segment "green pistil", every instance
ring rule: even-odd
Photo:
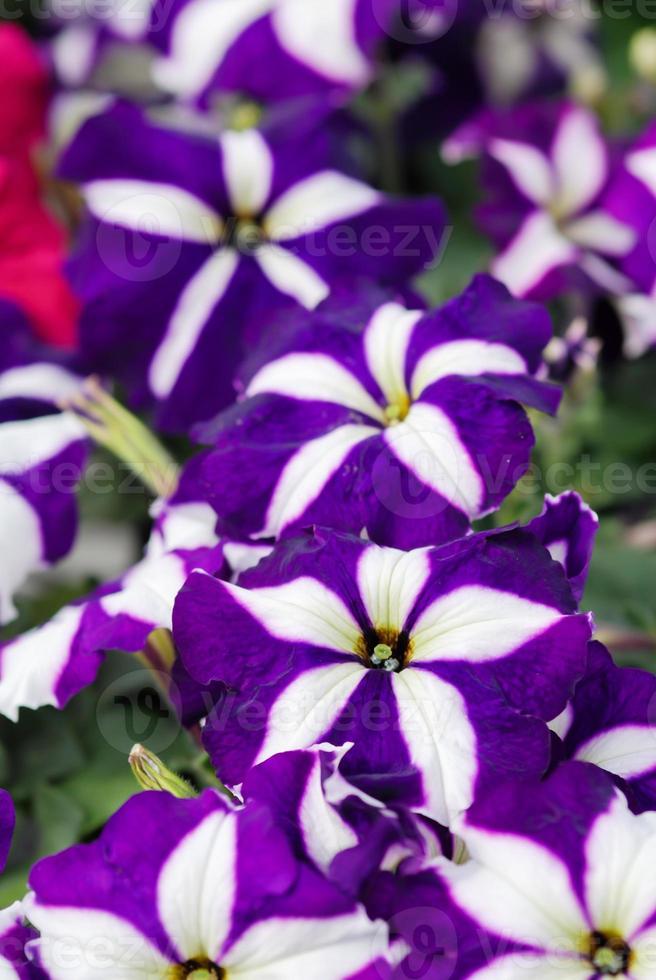
[[[625,965],[623,956],[609,947],[603,947],[597,951],[594,957],[593,962],[594,967],[604,975],[619,975],[624,969]]]
[[[396,402],[388,404],[384,410],[385,421],[387,425],[392,426],[402,422],[406,417],[410,408],[410,401],[407,397]]]
[[[261,106],[254,102],[246,101],[235,105],[230,114],[229,119],[229,128],[239,131],[245,131],[257,127],[262,120],[263,112]]]
[[[608,934],[601,932],[594,932],[591,937],[590,960],[596,971],[603,976],[617,976],[624,975],[628,970],[631,958],[631,949],[622,938],[614,934]]]
[[[378,643],[373,650],[373,657],[379,661],[384,662],[393,656],[393,650],[387,643]]]
[[[383,669],[385,671],[390,672],[398,670],[401,665],[399,659],[395,656],[392,648],[389,644],[383,643],[379,643],[374,648],[370,657],[370,664],[375,667]]]

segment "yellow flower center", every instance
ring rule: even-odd
[[[407,632],[385,627],[377,627],[366,631],[360,636],[355,652],[367,667],[383,670],[387,672],[399,672],[407,666],[410,659],[412,642]]]
[[[388,404],[384,410],[385,422],[387,426],[393,426],[404,420],[408,414],[411,406],[411,402],[409,396],[405,395],[398,398],[395,402]]]

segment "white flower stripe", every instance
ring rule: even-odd
[[[379,428],[362,425],[345,425],[337,428],[327,434],[309,442],[296,452],[285,466],[277,482],[268,508],[264,527],[258,537],[272,537],[301,516],[319,496],[330,479],[337,471],[354,448],[369,438],[379,434]]]
[[[154,394],[164,399],[171,394],[187,362],[192,356],[210,317],[228,290],[239,263],[239,256],[233,249],[225,248],[212,254],[187,283],[180,294],[164,335],[152,359],[149,370],[149,384]]]
[[[256,764],[280,752],[285,752],[308,747],[321,740],[335,722],[364,676],[367,668],[362,664],[349,660],[348,662],[312,669],[304,672],[288,685],[275,701],[269,714],[266,736],[256,759]]]
[[[273,393],[302,400],[331,402],[364,414],[382,424],[384,420],[384,412],[360,382],[356,376],[329,355],[318,353],[290,353],[263,366],[252,379],[246,391],[248,398],[263,393]]]
[[[528,373],[528,367],[523,357],[514,349],[499,343],[492,343],[476,340],[463,340],[444,343],[429,350],[420,358],[413,372],[411,380],[412,398],[419,398],[424,390],[432,384],[445,377],[457,375],[467,377],[485,374],[520,375]]]
[[[220,241],[223,227],[222,218],[210,206],[183,188],[171,184],[125,179],[103,179],[89,182],[83,185],[82,190],[89,210],[101,221],[125,227],[136,232],[211,245]]]
[[[202,955],[217,963],[232,924],[232,910],[236,886],[236,863],[237,831],[236,814],[218,810],[207,816],[181,840],[162,868],[157,883],[157,907],[160,918],[180,957],[183,962]]]
[[[273,637],[293,643],[303,643],[337,652],[354,654],[361,631],[359,625],[339,596],[316,579],[309,577],[301,577],[282,585],[249,589],[223,582],[217,583]]]
[[[315,174],[295,184],[273,203],[265,216],[264,227],[268,237],[275,241],[291,240],[311,233],[341,220],[346,220],[367,211],[382,200],[381,194],[362,182],[337,171],[327,170]]]
[[[539,636],[562,619],[563,615],[556,609],[501,590],[477,585],[461,587],[437,599],[421,614],[412,631],[412,659],[419,663],[433,663],[441,660],[483,663],[508,656],[525,644]]]
[[[595,764],[606,770],[626,779],[638,777],[656,769],[656,725],[626,725],[614,727],[593,736],[576,749],[575,758]]]

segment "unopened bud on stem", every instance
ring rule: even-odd
[[[656,84],[656,30],[652,27],[645,27],[634,33],[629,44],[629,60],[632,68],[638,76],[653,84]]]
[[[90,377],[84,382],[76,393],[62,403],[61,408],[73,412],[96,442],[110,450],[130,468],[156,496],[170,498],[178,487],[179,471],[176,463],[149,428],[104,390],[97,377]]]
[[[145,790],[154,790],[165,791],[180,799],[188,799],[195,798],[198,794],[189,783],[168,768],[160,758],[140,744],[136,744],[130,752],[129,761],[133,774],[140,787]]]

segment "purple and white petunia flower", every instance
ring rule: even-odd
[[[563,714],[558,725],[567,757],[595,764],[614,775],[628,797],[631,807],[637,812],[656,809],[656,678],[650,672],[626,667],[617,667],[607,650],[598,641],[590,645],[588,668],[584,677],[577,686],[573,699]]]
[[[569,103],[556,105],[534,104],[522,106],[503,114],[488,113],[463,127],[446,142],[444,152],[448,162],[456,162],[472,154],[482,154],[485,166],[484,182],[489,202],[478,210],[479,222],[500,250],[490,267],[494,275],[506,284],[515,295],[547,299],[573,285],[594,284],[595,288],[616,293],[626,290],[627,280],[610,263],[628,254],[635,244],[634,228],[614,216],[603,200],[612,174],[610,154],[596,118],[589,110]]]
[[[180,800],[161,792],[142,793],[131,799],[108,823],[97,842],[77,846],[38,863],[29,880],[33,891],[25,903],[27,914],[42,936],[29,949],[50,980],[91,980],[104,970],[114,980],[184,980],[218,980],[229,975],[250,980],[292,980],[304,976],[335,980],[375,980],[389,976],[386,924],[369,920],[364,910],[314,869],[297,858],[267,809],[256,803],[235,811],[217,792],[207,789],[198,799]]]
[[[173,604],[176,595],[193,569],[201,568],[210,573],[227,573],[221,546],[215,532],[215,514],[209,506],[199,501],[187,500],[181,499],[171,502],[158,501],[153,505],[154,527],[143,558],[116,581],[102,585],[84,600],[64,607],[45,623],[6,642],[0,649],[0,713],[16,721],[20,708],[37,708],[44,705],[64,706],[70,698],[94,680],[105,653],[111,649],[133,654],[143,650],[151,633],[157,629],[170,629]]]
[[[384,38],[396,0],[332,0],[328,3],[309,3],[305,0],[177,0],[173,4],[160,0],[153,7],[150,41],[163,51],[152,68],[153,79],[160,88],[182,99],[198,99],[214,91],[235,91],[265,102],[333,91],[347,93],[365,87],[374,75],[374,52]]]
[[[0,976],[5,980],[46,980],[42,970],[27,958],[26,945],[35,939],[36,933],[31,927],[25,924],[22,903],[18,901],[9,907],[0,911]]]
[[[582,499],[576,491],[566,491],[558,496],[546,495],[542,512],[527,525],[527,529],[536,536],[549,551],[553,559],[557,561],[563,566],[575,597],[580,601],[584,591],[599,523],[597,515]]]
[[[87,453],[86,432],[72,414],[58,410],[58,403],[78,389],[81,379],[56,359],[58,355],[34,342],[27,323],[12,304],[0,303],[0,324],[3,334],[3,345],[0,354],[0,623],[5,623],[17,613],[12,599],[31,573],[41,570],[64,557],[74,544],[77,528],[76,488],[84,472]]]
[[[620,271],[629,278],[629,285],[617,299],[617,306],[622,318],[625,332],[624,353],[630,357],[637,357],[656,344],[656,126],[651,125],[628,149],[608,194],[608,208],[616,219],[632,226],[635,236],[634,247],[619,262]]]
[[[243,396],[238,404],[195,433],[203,441],[214,442],[202,470],[203,491],[218,513],[221,527],[230,535],[247,534],[254,540],[276,538],[315,523],[357,533],[364,529],[375,542],[407,548],[438,543],[466,534],[472,520],[497,508],[528,467],[533,440],[532,428],[519,401],[548,412],[556,409],[561,391],[535,378],[542,365],[541,353],[551,334],[550,320],[544,309],[512,299],[503,285],[481,275],[457,298],[435,312],[425,313],[363,294],[326,301],[313,315],[300,316],[263,345],[242,371]]]
[[[489,104],[505,106],[520,103],[532,95],[544,97],[556,92],[578,92],[590,101],[604,92],[609,81],[599,47],[596,25],[574,1],[566,0],[561,9],[562,16],[556,16],[548,6],[537,8],[528,0],[501,5],[493,15],[483,18],[475,48],[478,64],[484,80]]]
[[[58,405],[74,394],[81,384],[82,378],[70,368],[70,353],[42,344],[36,340],[32,329],[21,311],[11,303],[0,299],[0,329],[3,341],[0,357],[0,423],[51,414],[59,410]]]
[[[308,747],[316,742],[355,743],[342,764],[349,778],[373,796],[384,783],[386,798],[400,801],[446,826],[486,785],[511,772],[518,776],[542,771],[548,765],[548,733],[544,722],[558,715],[585,667],[589,617],[580,615],[563,571],[534,536],[520,530],[471,536],[446,546],[404,552],[379,546],[352,536],[321,530],[279,543],[270,556],[241,576],[239,586],[194,572],[176,600],[173,619],[174,641],[187,671],[201,686],[219,682],[227,686],[203,728],[204,742],[223,782],[239,785],[251,767],[280,752]]]
[[[602,770],[580,763],[569,763],[530,789],[510,782],[476,803],[459,828],[470,859],[461,865],[440,861],[415,878],[392,881],[384,875],[372,883],[370,914],[387,913],[401,928],[420,925],[420,918],[430,919],[431,907],[442,911],[448,923],[447,942],[436,948],[427,944],[423,951],[427,980],[453,975],[462,980],[588,980],[611,976],[635,980],[653,979],[656,942],[656,890],[651,872],[656,854],[656,814],[632,815],[625,799]],[[414,949],[407,963],[417,963],[419,950]]]
[[[57,405],[66,401],[79,389],[82,379],[66,367],[52,360],[34,360],[29,363],[15,365],[0,371],[0,423],[51,414],[56,410]]]
[[[5,623],[16,615],[13,597],[31,573],[40,570],[64,557],[73,545],[77,528],[77,505],[75,491],[83,473],[87,450],[86,434],[79,422],[69,412],[0,423],[0,622]],[[15,398],[24,378],[19,368],[16,373],[10,371],[0,374],[0,388]]]
[[[153,0],[135,0],[127,5],[119,0],[83,0],[62,4],[55,0],[50,0],[50,24],[56,29],[48,44],[47,51],[58,81],[66,88],[74,89],[89,85],[89,90],[118,91],[135,97],[159,94],[151,77],[151,64],[155,52],[147,49],[146,44],[152,21]]]
[[[543,355],[548,365],[548,375],[550,379],[562,384],[566,383],[576,376],[590,375],[596,370],[602,346],[601,338],[592,335],[590,322],[587,317],[577,316],[571,322],[562,335],[553,337]]]
[[[436,200],[395,201],[335,166],[327,110],[277,123],[268,129],[224,133],[220,138],[166,129],[152,123],[137,108],[120,103],[84,125],[63,158],[61,175],[78,182],[88,208],[88,220],[72,269],[73,282],[85,305],[80,326],[82,351],[100,372],[112,371],[128,384],[137,402],[157,402],[162,425],[176,430],[209,418],[234,399],[233,375],[247,343],[252,343],[281,311],[315,307],[341,277],[374,276],[382,285],[404,283],[431,262],[440,248],[444,213]]]
[[[364,792],[352,783],[342,770],[344,757],[353,749],[349,742],[339,748],[325,743],[302,750],[280,753],[254,767],[245,779],[241,791],[245,801],[256,800],[270,808],[278,823],[285,828],[294,850],[348,893],[356,895],[369,874],[380,869],[407,869],[444,853],[451,854],[453,847],[451,837],[442,827],[404,808],[392,809],[381,800]],[[384,781],[379,790],[384,795]]]
[[[11,907],[0,910],[0,976],[9,980],[39,980],[42,976],[41,972],[28,961],[25,954],[25,943],[34,938],[35,932],[25,925],[21,902],[15,902]],[[4,869],[10,849],[15,823],[15,812],[11,796],[5,790],[0,790],[0,872]]]

